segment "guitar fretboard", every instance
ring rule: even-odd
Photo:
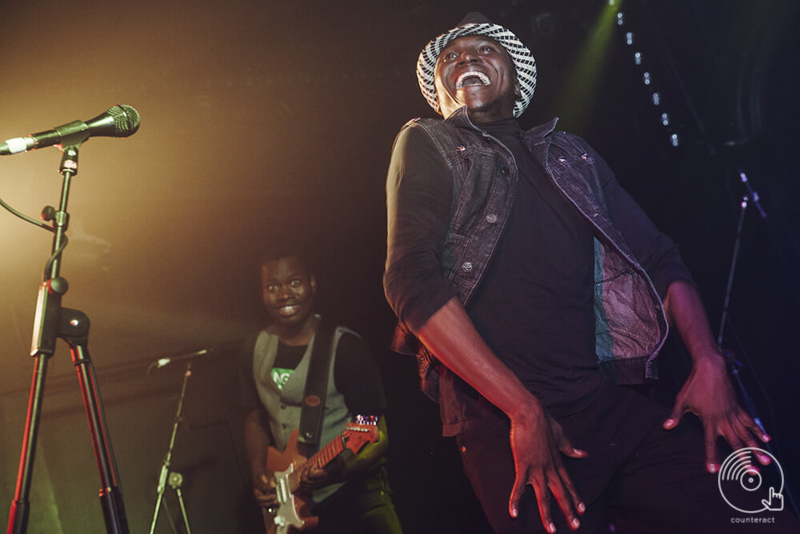
[[[346,435],[347,431],[329,443],[312,456],[308,461],[310,463],[317,467],[322,468],[335,458],[339,454],[344,451],[346,443]]]

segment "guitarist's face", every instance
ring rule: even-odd
[[[301,334],[305,327],[312,323],[312,305],[314,296],[316,292],[316,282],[313,275],[309,276],[306,269],[297,257],[290,256],[265,262],[262,267],[262,296],[267,313],[277,326],[283,330],[286,335],[296,335]]]

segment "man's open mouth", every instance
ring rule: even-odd
[[[290,316],[298,312],[301,306],[297,305],[286,305],[278,308],[278,313],[282,316]]]
[[[461,74],[457,79],[455,85],[456,91],[468,86],[483,85],[490,85],[491,81],[487,75],[481,72],[475,71],[471,71]]]

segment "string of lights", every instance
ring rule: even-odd
[[[649,93],[651,104],[657,108],[657,116],[668,137],[669,144],[673,147],[679,147],[682,140],[673,125],[673,121],[666,104],[663,94],[658,85],[652,69],[648,64],[637,42],[636,34],[627,20],[626,14],[621,8],[621,0],[608,0],[608,4],[619,9],[616,14],[616,24],[620,29],[625,43],[632,51],[632,59],[639,75],[641,82]]]

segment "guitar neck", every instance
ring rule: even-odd
[[[307,460],[307,463],[319,468],[323,468],[339,454],[345,449],[345,440],[344,433],[330,442]]]

